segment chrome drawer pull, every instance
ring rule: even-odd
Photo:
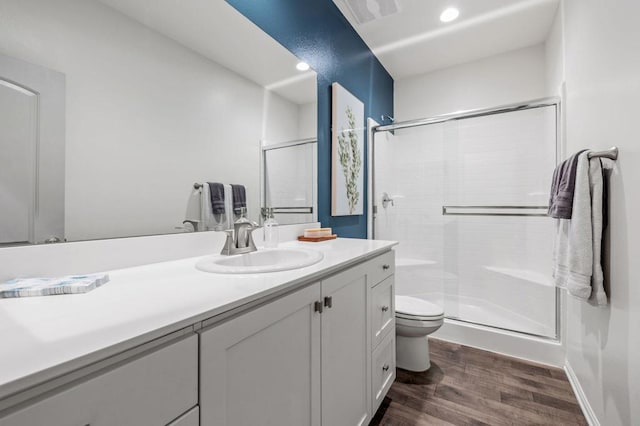
[[[388,264],[384,264],[382,267],[383,270],[387,270],[390,269],[390,265]]]
[[[388,364],[385,364],[382,368],[385,372],[389,370],[389,368],[390,368]]]
[[[389,306],[382,306],[381,308],[382,312],[387,312],[389,310]]]

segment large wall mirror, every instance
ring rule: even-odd
[[[59,240],[72,241],[222,229],[239,212],[238,203],[230,212],[205,212],[202,203],[219,194],[229,203],[230,194],[242,194],[234,190],[244,186],[248,219],[260,221],[261,209],[272,202],[265,194],[266,169],[277,174],[300,161],[313,163],[315,144],[309,143],[299,160],[291,149],[284,158],[265,165],[265,146],[314,141],[317,132],[316,75],[312,70],[300,71],[295,67],[299,60],[223,0],[0,0],[0,211],[0,247]],[[309,192],[291,191],[294,203],[289,203],[277,187],[279,207],[310,207],[313,213],[315,184],[311,181]],[[287,216],[298,221],[314,221],[314,214]],[[220,194],[208,182],[223,184]],[[306,173],[307,179],[314,179],[314,173]]]

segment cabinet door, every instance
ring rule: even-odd
[[[38,425],[57,426],[102,426],[121,425],[150,426],[165,425],[198,403],[198,365],[197,336],[192,336],[154,351],[57,393],[0,420],[1,426],[34,426]]]
[[[386,334],[395,329],[395,303],[394,276],[390,276],[380,283],[373,287],[372,292],[371,314],[372,326],[372,347],[375,349],[382,340]]]
[[[369,296],[366,270],[362,267],[356,267],[322,281],[322,294],[325,304],[322,321],[322,423],[326,426],[336,425],[351,426],[367,424],[370,418],[370,362],[371,362],[368,300]]]
[[[200,334],[200,401],[201,425],[206,426],[306,425],[320,426],[320,313],[314,311],[314,303],[320,299],[320,284],[315,284],[204,331]]]

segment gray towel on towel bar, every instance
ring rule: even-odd
[[[576,178],[576,173],[579,155],[587,150],[582,150],[572,156],[558,165],[554,171],[550,195],[548,215],[554,218],[561,219],[571,219],[572,215],[573,202]]]
[[[571,295],[587,300],[596,305],[607,305],[607,298],[603,284],[603,273],[601,260],[602,249],[604,198],[604,184],[601,160],[596,158],[590,160],[587,153],[582,153],[579,157],[577,168],[573,209],[573,216],[571,220],[563,219],[558,219],[556,223],[556,235],[554,243],[554,262],[553,275],[555,283],[558,287],[566,288]]]
[[[217,183],[208,182],[210,190],[210,196],[212,211],[213,214],[225,214],[225,205],[224,184],[215,182]]]
[[[231,184],[233,197],[233,208],[234,214],[241,214],[241,208],[246,208],[247,205],[246,200],[246,190],[244,185],[235,184]]]

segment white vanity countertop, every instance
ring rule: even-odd
[[[237,307],[306,282],[385,252],[397,243],[385,241],[349,239],[339,239],[320,243],[302,243],[295,241],[280,244],[281,247],[299,247],[318,250],[324,253],[324,260],[314,265],[296,270],[250,275],[223,275],[198,271],[194,265],[202,257],[198,257],[109,271],[110,282],[86,294],[0,299],[0,399],[32,385],[78,368],[90,363],[223,313]]]

